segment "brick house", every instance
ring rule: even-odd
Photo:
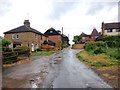
[[[36,30],[30,27],[30,23],[29,20],[25,20],[24,23],[24,25],[18,27],[13,29],[6,32],[4,32],[4,38],[10,40],[12,42],[10,46],[11,48],[15,48],[17,46],[25,46],[29,47],[31,51],[33,51],[38,48],[40,48],[43,43],[47,38],[47,36]]]
[[[120,34],[120,22],[106,23],[102,22],[102,35],[116,35]]]
[[[57,49],[61,49],[62,37],[60,33],[55,30],[55,29],[51,27],[51,28],[47,30],[44,34],[48,36],[48,39],[54,42],[55,42],[55,46]]]
[[[81,34],[82,38],[81,40],[83,44],[84,43],[88,41],[95,41],[97,37],[98,38],[100,36],[100,32],[99,34],[98,31],[94,28],[91,34],[89,35],[86,34],[82,32]]]
[[[55,29],[51,27],[51,28],[47,30],[44,34],[48,36],[48,39],[54,42],[55,44],[56,49],[61,49],[62,48],[61,45],[62,47],[62,42],[65,44],[69,44],[69,39],[66,35],[62,35],[60,30],[55,30]]]

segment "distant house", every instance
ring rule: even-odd
[[[24,23],[24,25],[18,27],[13,29],[6,32],[4,32],[4,38],[9,40],[13,43],[11,43],[11,48],[15,48],[17,46],[26,46],[30,48],[32,52],[33,51],[36,49],[41,47],[43,43],[47,38],[47,36],[36,30],[30,27],[30,23],[29,20],[25,20]]]
[[[44,34],[48,36],[48,39],[55,43],[55,47],[58,49],[61,49],[62,41],[64,41],[62,42],[68,44],[69,42],[69,40],[67,36],[63,35],[62,35],[60,30],[55,30],[55,29],[51,27],[51,28],[47,30]]]
[[[95,41],[96,38],[100,36],[100,32],[99,34],[98,31],[94,28],[91,34],[89,35],[86,34],[82,32],[81,34],[82,38],[81,40],[83,44],[84,43],[90,41]]]
[[[63,34],[62,36],[63,40],[63,44],[66,45],[71,45],[69,44],[69,40],[68,36],[67,36]]]
[[[120,34],[120,22],[106,23],[102,22],[102,35],[116,35]]]

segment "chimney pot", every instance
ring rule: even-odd
[[[30,23],[29,20],[24,20],[24,24],[26,27],[30,27]]]

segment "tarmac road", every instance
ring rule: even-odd
[[[81,50],[75,50],[68,48],[49,56],[42,57],[38,56],[36,57],[32,57],[34,60],[31,62],[20,65],[14,66],[16,67],[7,68],[3,69],[3,87],[12,88],[113,88],[110,86],[105,82],[95,73],[88,67],[76,58],[75,54],[79,52]]]

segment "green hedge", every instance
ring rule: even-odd
[[[30,55],[30,49],[27,47],[16,47],[15,50],[14,48],[12,52],[12,49],[11,49],[7,47],[3,47],[2,50],[3,48],[3,54],[2,52],[3,56],[3,64],[8,64],[16,62],[19,60],[18,57],[29,57]]]

